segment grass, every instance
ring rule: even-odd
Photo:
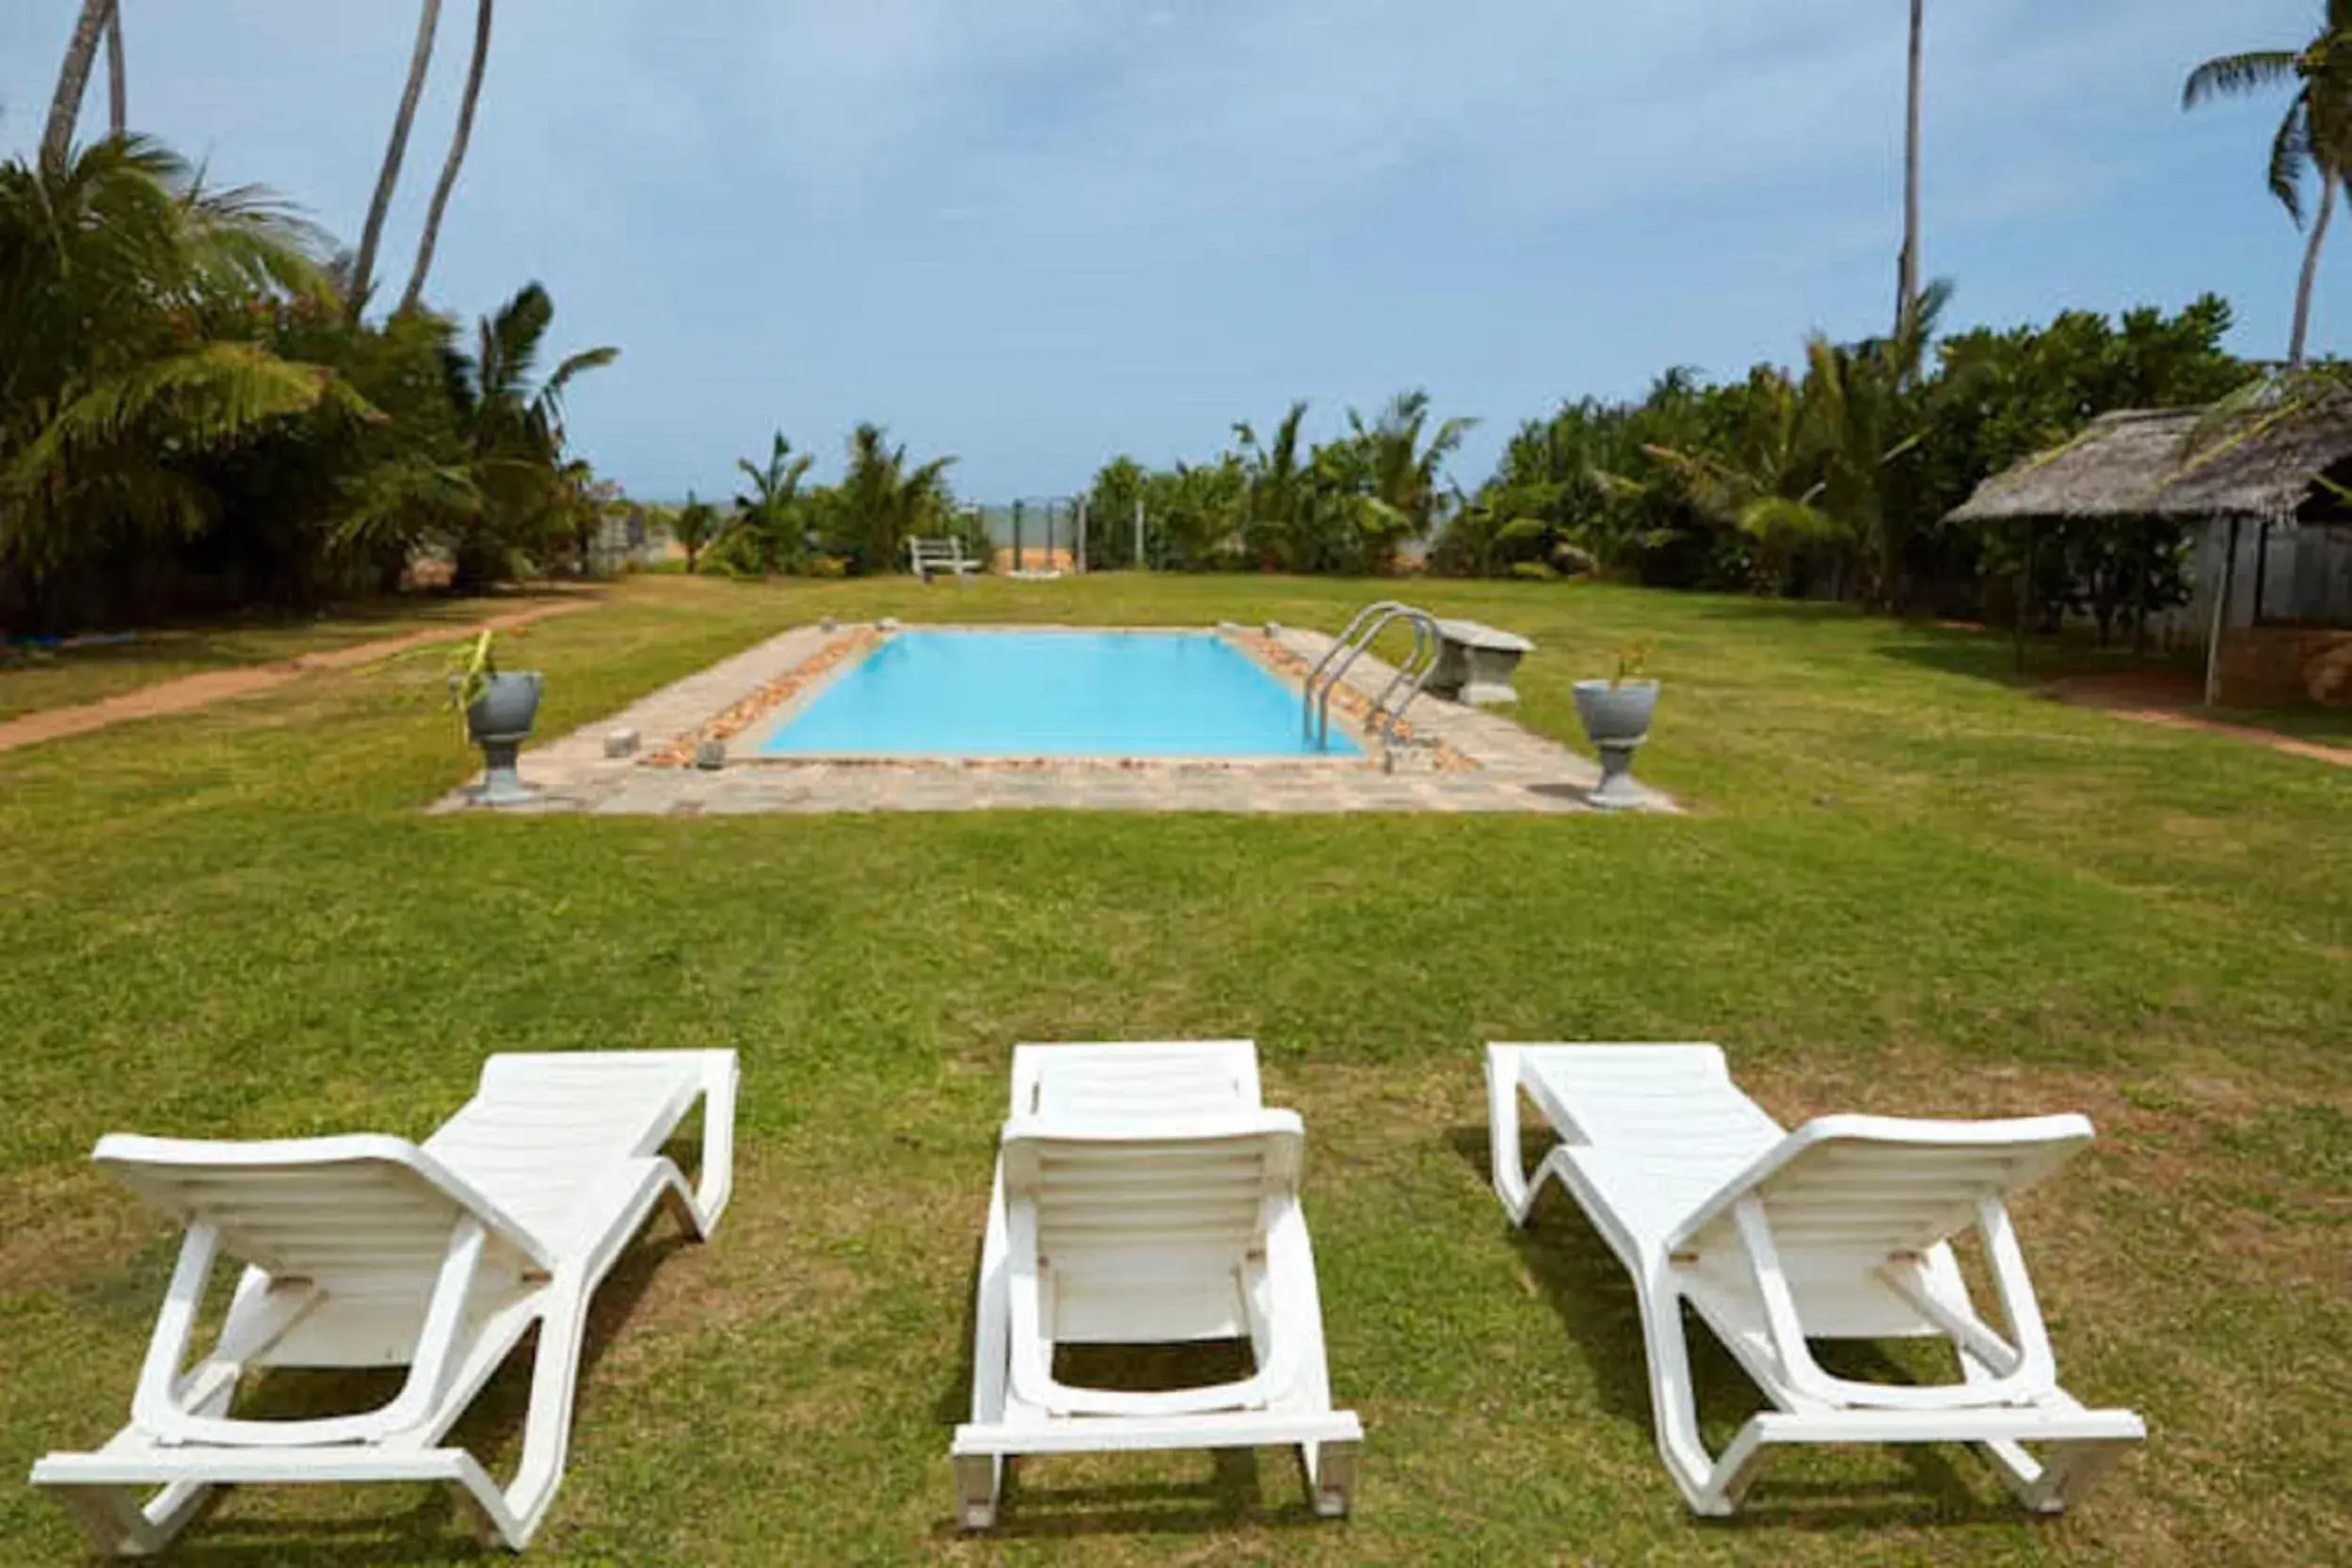
[[[317,616],[247,616],[142,632],[133,641],[102,643],[68,648],[17,650],[9,662],[0,663],[0,721],[36,711],[90,702],[144,685],[180,677],[278,661],[425,630],[446,623],[468,624],[503,607],[495,601],[479,600],[407,600],[349,605]]]
[[[430,660],[316,675],[252,700],[0,756],[0,1002],[9,1065],[0,1101],[0,1469],[101,1439],[121,1421],[171,1238],[82,1162],[104,1129],[272,1136],[371,1128],[421,1135],[465,1096],[482,1056],[498,1048],[728,1044],[746,1064],[737,1205],[708,1249],[652,1233],[609,1285],[566,1481],[536,1561],[2317,1562],[2352,1532],[2340,1391],[2352,1378],[2350,778],[2337,769],[2037,699],[2001,682],[2002,641],[1807,607],[1588,587],[1430,584],[1416,597],[1531,634],[1523,718],[1573,740],[1569,682],[1643,637],[1667,693],[1643,774],[1695,808],[1684,819],[1248,818],[1057,813],[699,820],[427,818],[418,809],[470,766],[430,702]],[[1630,1289],[1602,1245],[1565,1205],[1514,1238],[1486,1191],[1478,1047],[1488,1038],[1717,1038],[1775,1113],[2088,1111],[2101,1142],[2020,1216],[2071,1388],[2146,1414],[2152,1440],[2068,1520],[2023,1520],[1966,1455],[1824,1452],[1782,1461],[1737,1523],[1691,1522],[1654,1456]],[[1301,1110],[1336,1385],[1370,1434],[1356,1518],[1316,1525],[1285,1456],[1147,1456],[1030,1466],[994,1538],[956,1537],[943,1448],[967,1396],[970,1277],[1010,1048],[1016,1039],[1254,1035],[1274,1101]],[[1282,620],[1335,627],[1370,585],[1248,578],[762,588],[659,577],[533,632],[552,736],[784,626],[824,615],[1123,623]],[[453,1563],[479,1554],[440,1496],[393,1489],[239,1493],[185,1540],[184,1561]],[[77,1536],[53,1503],[0,1488],[0,1560],[75,1561]],[[509,1368],[460,1434],[510,1461],[522,1382]],[[1736,1371],[1714,1353],[1699,1371],[1717,1442],[1750,1407]],[[268,1399],[352,1398],[274,1374]]]

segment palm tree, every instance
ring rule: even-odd
[[[738,467],[751,480],[753,495],[735,497],[736,511],[728,531],[742,536],[748,555],[764,577],[794,567],[803,553],[807,537],[798,488],[814,460],[808,454],[792,457],[790,440],[779,431],[774,435],[770,456],[764,467],[739,458]]]
[[[863,572],[888,571],[903,558],[905,539],[939,525],[953,504],[945,472],[958,459],[950,456],[910,469],[905,466],[905,446],[889,447],[882,426],[861,422],[851,436],[847,469],[831,497],[837,539]]]
[[[576,376],[617,360],[619,350],[601,346],[569,356],[541,380],[535,376],[554,308],[544,287],[533,281],[492,315],[479,320],[473,351],[443,348],[444,378],[457,431],[454,456],[414,454],[376,470],[341,525],[340,539],[346,549],[393,539],[441,544],[453,556],[453,587],[470,592],[504,572],[513,559],[549,542],[542,525],[565,516],[563,396]]]
[[[2279,85],[2294,84],[2296,90],[2274,136],[2268,168],[2268,186],[2299,228],[2303,226],[2302,183],[2315,169],[2320,179],[2320,203],[2310,231],[2298,280],[2288,357],[2290,370],[2304,362],[2311,306],[2320,254],[2334,209],[2337,184],[2352,174],[2352,0],[2328,0],[2324,31],[2299,51],[2264,50],[2216,57],[2195,68],[2184,84],[2182,103],[2185,110],[2217,95],[2243,95]]]
[[[120,0],[116,0],[108,24],[106,34],[111,135],[120,137],[127,134],[127,82]]]
[[[318,366],[283,360],[251,337],[254,312],[295,298],[308,309],[328,309],[328,286],[312,257],[322,239],[272,198],[252,189],[205,190],[180,158],[135,136],[95,143],[66,161],[0,164],[0,576],[30,581],[110,535],[192,533],[210,519],[213,493],[190,472],[189,461],[233,446],[290,416],[324,408],[372,413],[345,382]]]
[[[1348,414],[1352,438],[1365,456],[1367,493],[1360,499],[1358,523],[1364,538],[1366,567],[1376,573],[1389,570],[1400,540],[1426,536],[1436,522],[1446,498],[1438,472],[1478,421],[1461,417],[1445,420],[1423,440],[1430,415],[1429,393],[1418,389],[1398,394],[1370,426],[1352,408]]]
[[[1313,490],[1310,472],[1301,460],[1301,428],[1308,402],[1295,401],[1276,426],[1272,442],[1261,443],[1251,423],[1238,422],[1233,427],[1248,477],[1242,521],[1244,544],[1264,569],[1303,567],[1304,538]]]
[[[716,532],[717,513],[711,504],[699,501],[690,488],[685,504],[669,520],[669,533],[685,552],[685,571],[691,575],[696,572],[699,554]]]
[[[61,166],[68,162],[83,100],[100,44],[113,20],[118,0],[84,0],[73,31],[70,37],[40,147],[40,157],[43,165]]]
[[[1903,570],[1912,522],[1902,460],[1918,447],[1925,434],[1928,356],[1952,285],[1941,280],[1927,286],[1891,337],[1843,346],[1817,333],[1807,343],[1807,371],[1802,388],[1811,442],[1821,462],[1820,488],[1805,496],[1867,544],[1873,599],[1882,607],[1899,607],[1904,592]]]
[[[478,0],[475,37],[456,128],[445,164],[430,202],[412,271],[400,309],[410,312],[419,306],[432,263],[444,213],[466,154],[484,77],[492,31],[493,0]]]
[[[1906,313],[1914,308],[1919,290],[1920,239],[1920,171],[1924,14],[1924,0],[1911,0],[1909,39],[1905,170],[1904,241],[1898,264],[1897,331]]]
[[[1764,366],[1753,370],[1738,396],[1736,424],[1722,451],[1683,450],[1652,444],[1643,451],[1682,476],[1688,493],[1702,515],[1748,537],[1756,548],[1755,586],[1768,592],[1782,587],[1792,554],[1809,546],[1846,543],[1851,531],[1821,504],[1830,486],[1822,474],[1825,455],[1809,422],[1804,390],[1779,367]]]
[[[395,189],[417,107],[426,79],[438,28],[441,0],[424,0],[407,80],[366,218],[347,296],[347,309],[350,319],[358,320],[373,285],[375,265],[385,222]]]

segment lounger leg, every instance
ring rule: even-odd
[[[1003,1178],[1000,1161],[984,1228],[976,1288],[971,1420],[976,1425],[1000,1424],[1005,1415],[1010,1352],[1009,1294],[1009,1229],[1003,1196]],[[995,1525],[1006,1464],[1002,1455],[952,1455],[959,1526],[968,1530],[986,1530]]]
[[[707,1240],[718,1222],[731,1195],[735,1111],[739,1068],[732,1055],[728,1054],[707,1069],[704,1086],[702,1158],[696,1189],[691,1201],[692,1229],[697,1240]]]
[[[2038,1512],[2059,1513],[2082,1496],[2120,1456],[2127,1444],[2103,1441],[2070,1442],[2052,1445],[2045,1458],[2038,1458],[2019,1443],[2008,1440],[1993,1440],[1976,1445],[2005,1487],[2024,1506]],[[1954,1346],[1964,1381],[1975,1385],[1992,1383],[1998,1375],[1964,1345]]]
[[[559,1277],[538,1325],[521,1459],[513,1480],[501,1492],[484,1474],[471,1477],[459,1487],[502,1544],[518,1552],[525,1548],[543,1519],[562,1479],[566,1463],[591,1281]]]
[[[623,1210],[624,1217],[584,1262],[559,1271],[548,1288],[534,1361],[522,1455],[515,1478],[501,1495],[492,1491],[486,1479],[469,1478],[465,1487],[505,1545],[521,1551],[539,1525],[563,1478],[588,1309],[593,1293],[658,1205],[684,1200],[683,1180],[669,1160],[648,1160],[638,1189]],[[707,1116],[721,1112],[715,1087]]]
[[[2006,1487],[2024,1506],[2038,1512],[2059,1513],[2080,1498],[2120,1456],[2128,1445],[2120,1442],[2086,1441],[2053,1445],[2047,1458],[2038,1460],[2016,1442],[1994,1441],[1977,1445]]]
[[[167,1486],[142,1504],[135,1488],[106,1486],[65,1486],[53,1489],[57,1499],[82,1525],[99,1554],[139,1558],[160,1554],[194,1517],[216,1488],[203,1482],[184,1481]]]
[[[963,1529],[976,1531],[990,1529],[995,1526],[1005,1462],[1003,1455],[957,1455],[952,1464],[957,1495],[958,1524]]]
[[[1640,1297],[1648,1355],[1654,1418],[1659,1453],[1693,1512],[1713,1516],[1728,1515],[1736,1506],[1704,1447],[1699,1434],[1694,1390],[1681,1313],[1681,1300],[1671,1280],[1666,1263],[1660,1258],[1640,1274]],[[1752,1464],[1744,1462],[1734,1472],[1742,1491],[1752,1479]]]
[[[1352,1441],[1301,1444],[1300,1455],[1306,1475],[1313,1509],[1318,1516],[1328,1518],[1346,1517],[1352,1511],[1360,1445]]]
[[[1518,1052],[1510,1047],[1489,1046],[1485,1064],[1490,1116],[1490,1161],[1493,1187],[1513,1226],[1526,1225],[1534,1193],[1523,1168],[1520,1144]]]

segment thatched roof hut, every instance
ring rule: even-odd
[[[2352,397],[2338,396],[2285,415],[2252,415],[2200,433],[2206,410],[2117,411],[2096,419],[2074,440],[2024,461],[1985,481],[1950,520],[1966,522],[2136,517],[2184,521],[2235,519],[2289,522],[2316,502],[2333,511],[2316,477],[2352,459]]]
[[[2140,520],[2200,525],[2196,550],[2199,610],[2207,627],[2208,701],[2217,699],[2222,637],[2228,628],[2259,625],[2279,609],[2338,624],[2352,598],[2352,509],[2337,488],[2352,482],[2352,391],[2215,420],[2206,409],[2113,412],[2096,419],[2075,439],[1986,479],[1949,520],[1984,524],[2019,524],[2030,532],[2045,524]],[[2282,527],[2292,540],[2281,572],[2272,567],[2272,532]]]

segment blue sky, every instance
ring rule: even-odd
[[[504,0],[472,154],[443,233],[432,296],[470,316],[537,277],[557,297],[559,348],[618,344],[621,363],[581,381],[570,409],[576,443],[641,494],[726,491],[733,465],[779,425],[829,470],[853,422],[877,418],[920,455],[959,454],[958,488],[980,500],[1071,490],[1117,450],[1155,462],[1213,453],[1236,418],[1269,423],[1300,395],[1319,434],[1404,386],[1427,386],[1442,411],[1482,415],[1456,475],[1481,478],[1512,426],[1568,395],[1632,393],[1674,362],[1725,374],[1795,355],[1807,330],[1879,330],[1890,310],[1897,233],[1905,6],[1888,0]],[[1956,325],[2225,294],[2237,309],[2241,352],[2282,354],[2299,239],[2260,177],[2280,101],[2180,113],[2181,77],[2209,54],[2308,38],[2315,0],[1929,0],[1926,269],[1957,280]],[[133,122],[208,162],[216,179],[270,184],[346,241],[356,238],[407,63],[417,7],[392,0],[124,0]],[[0,11],[0,153],[37,140],[74,0],[10,0]],[[467,64],[473,6],[447,0],[433,79],[388,236],[386,272],[403,279]],[[2348,231],[2322,271],[2313,347],[2352,348]],[[100,80],[84,126],[104,124]]]

